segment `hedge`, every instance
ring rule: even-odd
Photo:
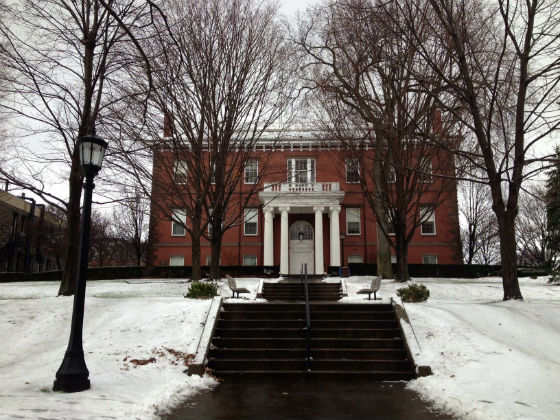
[[[162,266],[152,267],[130,266],[120,266],[118,267],[89,267],[87,273],[87,280],[107,280],[120,279],[143,278],[149,277],[156,278],[190,278],[192,271],[191,266]],[[221,276],[228,274],[235,277],[279,277],[279,266],[273,266],[267,267],[259,266],[225,266],[221,268]],[[34,273],[12,272],[4,273],[0,273],[0,283],[13,282],[38,281],[61,281],[62,277],[62,270]],[[209,273],[209,267],[202,267],[203,278]]]
[[[88,268],[87,280],[102,280],[144,278],[148,277],[157,278],[187,278],[191,276],[192,270],[190,266],[159,266],[153,267],[126,266],[122,267],[94,267]],[[427,277],[472,278],[491,276],[499,276],[502,268],[498,265],[468,265],[434,264],[409,264],[409,276],[418,278]],[[222,266],[221,271],[222,277],[229,274],[233,277],[260,277],[275,278],[279,276],[279,266]],[[35,273],[26,273],[18,272],[0,273],[0,283],[28,281],[60,281],[62,277],[62,270]],[[373,263],[354,263],[349,265],[350,275],[377,275],[377,265]],[[541,276],[549,275],[551,270],[535,267],[518,267],[518,277]],[[337,277],[339,273],[339,267],[327,267],[329,276]],[[202,266],[203,277],[207,277],[210,267]],[[396,271],[396,264],[393,264],[393,271]]]
[[[409,276],[418,278],[427,277],[467,278],[475,278],[491,276],[501,276],[501,265],[480,265],[474,264],[470,265],[464,264],[408,264]],[[349,267],[351,275],[377,275],[377,263],[351,263]],[[518,277],[541,276],[548,275],[551,271],[545,268],[531,267],[518,267]],[[391,264],[395,273],[397,269],[396,264]]]

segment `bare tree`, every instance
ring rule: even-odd
[[[558,88],[560,64],[558,31],[560,27],[559,6],[557,1],[543,0],[513,1],[497,0],[488,3],[475,0],[429,0],[434,42],[447,48],[452,59],[447,71],[441,71],[438,59],[417,34],[423,28],[417,28],[413,19],[419,13],[423,13],[424,2],[412,0],[404,2],[391,2],[400,8],[407,17],[403,39],[413,44],[424,61],[434,69],[451,94],[460,100],[461,107],[450,107],[442,103],[442,107],[469,129],[476,141],[476,148],[464,151],[463,156],[480,166],[490,187],[493,210],[497,217],[503,278],[504,300],[522,299],[517,276],[516,229],[520,191],[523,182],[546,164],[547,158],[535,148],[541,141],[558,129],[560,122],[560,92]]]
[[[98,211],[93,211],[91,216],[90,251],[89,263],[102,267],[108,265],[113,265],[113,254],[115,241],[112,234],[113,230],[113,219],[110,217]]]
[[[541,185],[532,185],[523,192],[520,197],[519,214],[516,226],[518,262],[522,265],[535,266],[535,267],[550,266],[552,258],[548,243],[549,239],[547,226],[548,222],[547,215],[547,197],[545,188]]]
[[[79,2],[71,0],[44,1],[23,0],[9,4],[0,27],[0,35],[3,40],[0,52],[9,72],[6,87],[11,103],[2,105],[4,110],[27,121],[26,127],[21,127],[17,145],[10,155],[11,166],[2,166],[2,174],[16,184],[31,190],[50,204],[67,212],[67,247],[65,271],[58,294],[73,294],[77,267],[82,181],[77,150],[74,146],[77,139],[92,131],[96,123],[102,121],[108,102],[107,92],[112,92],[111,103],[116,100],[114,96],[118,72],[126,63],[127,56],[116,52],[124,49],[119,45],[127,41],[122,24],[133,27],[143,12],[145,5],[123,0],[110,1],[112,14],[97,0],[86,0]],[[49,190],[55,182],[68,182],[68,196],[61,196]]]
[[[137,191],[134,195],[130,197],[113,210],[113,230],[115,238],[119,240],[125,259],[132,261],[138,266],[142,265],[146,260],[149,213],[149,204],[146,198]]]
[[[369,205],[376,215],[378,231],[378,265],[381,275],[388,276],[385,267],[390,270],[390,255],[381,245],[387,242],[395,249],[398,269],[397,278],[403,281],[408,280],[408,246],[417,228],[429,220],[435,210],[455,189],[453,158],[440,144],[448,142],[448,148],[458,140],[451,135],[452,122],[442,122],[438,103],[445,100],[437,96],[443,89],[433,70],[421,61],[412,46],[401,42],[394,34],[401,26],[394,14],[400,11],[396,8],[378,8],[366,0],[347,0],[331,2],[311,13],[307,20],[301,23],[296,41],[306,55],[306,80],[312,93],[312,100],[319,104],[318,120],[321,127],[329,132],[342,147],[341,158],[353,165]],[[419,89],[418,74],[432,81],[431,91],[427,93]],[[429,27],[429,22],[419,15],[416,25]],[[440,66],[444,67],[448,57],[442,53]],[[388,26],[391,21],[396,27]]]
[[[465,225],[461,232],[465,262],[468,264],[478,263],[489,264],[499,262],[498,230],[495,216],[492,210],[492,203],[489,188],[486,184],[465,181],[460,183],[460,204],[459,209]]]
[[[290,93],[292,55],[278,23],[276,7],[265,1],[239,0],[234,1],[216,0],[202,2],[193,1],[170,1],[160,18],[156,19],[150,39],[150,60],[155,89],[147,96],[147,102],[137,101],[125,108],[128,116],[132,109],[140,124],[128,124],[125,130],[127,139],[121,143],[123,155],[132,169],[131,175],[151,197],[152,206],[151,217],[172,219],[189,233],[192,245],[192,278],[200,278],[200,237],[208,238],[212,246],[211,277],[219,277],[219,259],[223,232],[241,222],[243,215],[242,209],[251,201],[266,169],[268,158],[265,154],[259,157],[259,172],[253,185],[240,187],[246,166],[254,156],[257,143],[290,103]],[[138,86],[137,92],[148,91],[148,86]],[[153,160],[153,169],[148,163]]]

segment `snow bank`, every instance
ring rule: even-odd
[[[38,282],[21,284],[4,284],[0,286],[0,334],[3,338],[3,350],[0,354],[0,419],[28,418],[79,419],[118,418],[122,419],[151,418],[198,390],[214,386],[215,381],[208,377],[188,377],[185,373],[185,358],[196,349],[211,300],[184,299],[187,286],[181,283],[98,281],[88,283],[84,327],[84,349],[86,362],[90,372],[91,390],[72,394],[52,392],[52,384],[68,343],[73,297],[56,297],[59,284]],[[151,358],[155,360],[144,365],[138,364]]]

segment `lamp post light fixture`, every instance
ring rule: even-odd
[[[80,253],[78,259],[78,271],[74,296],[70,336],[67,350],[60,367],[57,372],[53,387],[53,391],[79,392],[90,388],[89,373],[85,362],[82,341],[86,279],[89,251],[92,193],[94,186],[93,180],[101,168],[103,159],[107,146],[107,142],[95,134],[95,126],[91,133],[79,138],[76,145],[79,149],[80,165],[85,179],[84,186],[84,195],[82,221],[80,240]]]

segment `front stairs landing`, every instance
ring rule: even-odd
[[[277,282],[263,282],[262,297],[267,300],[272,301],[305,301],[304,283],[300,280],[287,279]],[[315,278],[308,282],[308,295],[310,301],[337,301],[341,299],[343,295],[341,282],[328,282],[322,281],[322,276],[321,279]]]

